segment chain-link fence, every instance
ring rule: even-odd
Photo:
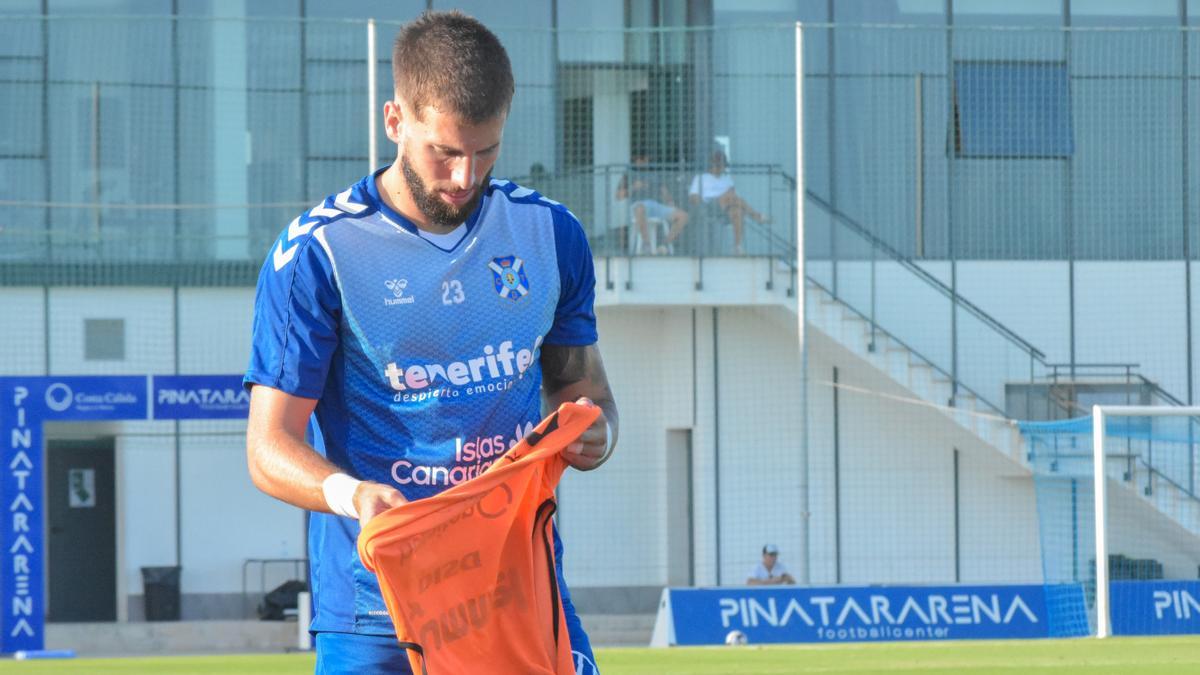
[[[1097,398],[1186,402],[1194,391],[1192,274],[1197,182],[1190,167],[1200,139],[1195,100],[1196,38],[1190,29],[1041,29],[823,25],[802,27],[803,115],[797,116],[794,24],[687,29],[553,30],[496,27],[514,62],[517,90],[494,176],[513,179],[569,206],[583,223],[598,261],[601,343],[623,415],[621,451],[603,471],[564,480],[560,523],[568,547],[567,568],[583,602],[638,608],[663,584],[741,584],[769,542],[802,580],[818,583],[1036,582],[1040,577],[1037,512],[1026,446],[1007,418],[1073,418]],[[245,367],[254,278],[273,240],[296,214],[396,157],[382,133],[370,149],[368,70],[377,67],[377,103],[392,97],[388,51],[396,23],[377,22],[377,54],[367,55],[367,21],[186,18],[28,17],[7,20],[0,46],[0,363],[7,374],[234,373]],[[185,595],[194,566],[232,579],[244,559],[303,556],[300,521],[277,552],[242,546],[218,562],[188,558],[190,530],[182,532]],[[211,442],[227,472],[237,472],[238,440]],[[804,282],[796,283],[796,238],[798,210],[804,215]],[[223,480],[186,473],[181,493],[204,493]],[[621,265],[637,283],[605,285],[606,265]],[[117,449],[136,468],[141,445],[122,441]],[[803,121],[804,175],[798,177],[796,132]],[[134,552],[128,565],[173,563]],[[249,509],[262,506],[248,484],[241,485]],[[96,431],[120,438],[132,433],[118,425]],[[127,533],[149,527],[131,515]]]

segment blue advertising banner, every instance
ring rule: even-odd
[[[242,377],[237,375],[175,375],[171,376],[154,376],[152,389],[153,405],[153,418],[158,420],[175,419],[246,419],[249,411],[249,392],[242,387]]]
[[[1110,585],[1110,603],[1113,635],[1126,635],[1200,634],[1200,581],[1112,581]]]
[[[670,589],[670,601],[674,627],[674,645],[722,644],[730,630],[743,631],[751,644],[762,643],[1033,638],[1050,636],[1044,585],[1015,585],[1009,586],[769,588]],[[1079,592],[1066,595],[1077,599],[1079,612],[1085,611],[1082,586],[1072,586]]]
[[[0,651],[9,652],[44,648],[44,599],[43,595],[44,525],[42,490],[42,429],[40,408],[44,406],[44,400],[34,396],[29,387],[6,378],[0,385],[0,414],[4,443],[0,500],[6,507],[0,532],[0,596]]]
[[[0,378],[0,433],[3,439],[3,455],[0,459],[0,502],[8,507],[0,525],[0,652],[10,653],[20,650],[41,650],[44,646],[44,571],[43,440],[42,423],[48,420],[92,420],[145,419],[147,412],[147,380],[145,376],[123,377],[40,377]]]

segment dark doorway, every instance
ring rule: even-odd
[[[694,144],[696,118],[692,69],[684,65],[653,65],[646,63],[559,63],[557,97],[559,130],[557,171],[548,189],[556,200],[567,203],[575,215],[596,235],[627,224],[625,209],[612,211],[617,188],[634,155],[645,155],[671,191],[677,204],[686,204],[686,182],[699,166]]]
[[[47,440],[47,457],[48,591],[47,622],[110,622],[116,620],[116,519],[114,467],[114,442],[111,437],[91,440]]]
[[[694,557],[695,547],[693,514],[695,506],[694,497],[692,443],[692,429],[680,429],[667,431],[666,501],[667,525],[667,582],[669,586],[691,586],[695,584],[695,572]]]
[[[566,170],[586,169],[590,170],[594,162],[593,138],[594,134],[593,107],[593,97],[589,96],[574,97],[562,100],[562,113],[564,134],[563,143],[563,165]]]
[[[705,154],[707,149],[698,154],[694,144],[696,133],[696,102],[691,69],[685,65],[664,65],[646,69],[647,87],[630,93],[631,154],[647,156],[652,164],[676,165],[682,169],[700,166],[707,158],[697,156]]]

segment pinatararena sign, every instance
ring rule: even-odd
[[[1065,613],[1087,616],[1082,585],[1074,584],[1055,589],[1055,603],[1048,603],[1046,585],[954,586],[786,587],[768,589],[744,587],[721,589],[665,589],[652,643],[656,646],[722,644],[732,629],[744,633],[750,643],[848,642],[1063,637],[1087,634],[1067,627],[1058,619]]]
[[[217,419],[246,418],[249,406],[249,395],[241,388],[241,375],[145,376],[76,376],[0,377],[0,436],[3,440],[3,453],[0,459],[0,503],[7,507],[0,529],[0,653],[45,649],[45,520],[43,487],[44,457],[43,424],[48,421],[107,421],[161,419]]]

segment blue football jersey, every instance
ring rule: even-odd
[[[263,265],[257,287],[251,358],[245,380],[318,401],[308,430],[313,447],[351,476],[397,487],[408,500],[425,498],[478,475],[537,424],[541,413],[539,356],[542,345],[589,345],[596,342],[593,263],[582,227],[565,207],[506,180],[493,180],[466,225],[467,234],[450,250],[421,237],[413,224],[384,204],[375,185],[376,172],[304,213],[282,232]],[[360,529],[357,520],[313,513],[308,534],[314,608],[313,630],[387,634],[394,632],[374,576],[362,567],[355,544]]]

